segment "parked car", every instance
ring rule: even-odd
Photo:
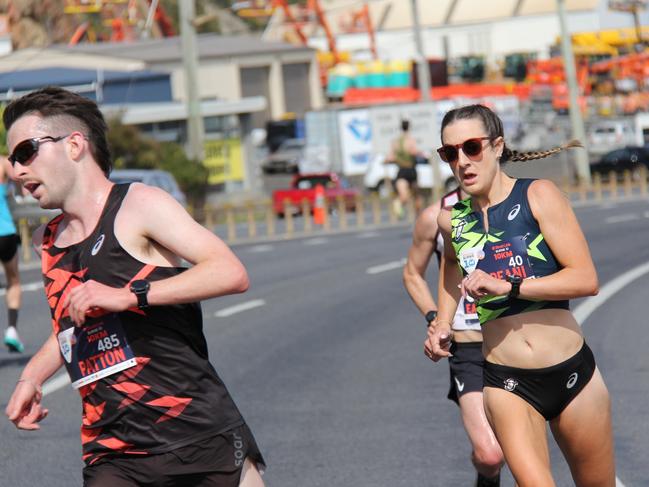
[[[113,170],[109,176],[110,180],[116,183],[127,183],[138,182],[152,186],[158,187],[166,191],[185,207],[187,202],[185,195],[180,188],[173,175],[166,171],[155,169],[121,169],[119,170]]]
[[[613,150],[603,155],[599,161],[591,165],[591,172],[607,175],[612,171],[621,174],[626,170],[633,172],[643,165],[649,168],[649,147],[633,146],[629,146],[619,149]]]
[[[632,125],[626,122],[620,121],[603,121],[595,124],[588,129],[588,151],[592,154],[603,154],[615,148],[621,148],[635,143],[635,134]]]
[[[364,184],[366,188],[384,194],[391,192],[392,188],[384,186],[386,178],[393,181],[398,172],[398,167],[395,163],[384,164],[385,156],[381,154],[377,154],[371,159],[367,170],[364,177]],[[421,158],[415,166],[417,173],[418,187],[424,189],[433,189],[434,175],[432,166],[428,162],[428,160]],[[442,185],[445,191],[449,191],[458,185],[449,165],[445,163],[439,163],[440,172],[442,179]]]
[[[304,199],[308,203],[311,213],[315,205],[316,193],[316,185],[323,185],[325,198],[330,209],[336,208],[337,200],[340,195],[344,198],[346,209],[349,211],[355,211],[356,203],[356,197],[361,193],[358,189],[351,186],[347,180],[334,173],[314,173],[308,174],[295,175],[292,180],[290,189],[282,189],[274,191],[272,195],[273,209],[276,215],[283,217],[285,212],[285,201],[288,201],[288,210],[293,214],[298,214],[302,212],[302,206]]]
[[[262,171],[267,174],[280,173],[297,173],[300,160],[304,159],[305,147],[305,139],[286,139],[281,143],[276,151],[268,155],[262,163]]]

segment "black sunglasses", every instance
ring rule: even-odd
[[[26,139],[18,143],[14,148],[13,152],[8,158],[13,167],[17,161],[22,165],[26,165],[38,152],[41,143],[50,141],[53,142],[57,142],[68,137],[73,134],[69,134],[57,137],[48,136]]]
[[[491,137],[480,137],[478,138],[473,138],[465,140],[463,143],[454,145],[446,144],[439,148],[437,151],[442,161],[449,163],[453,163],[457,161],[459,157],[459,149],[461,148],[465,155],[472,160],[476,160],[481,154],[483,150],[482,140],[491,140]]]

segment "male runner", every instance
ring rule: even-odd
[[[252,434],[208,359],[207,345],[203,333],[199,300],[246,291],[248,284],[247,270],[219,238],[195,222],[171,196],[159,189],[140,184],[115,185],[107,178],[111,165],[104,118],[94,102],[63,89],[51,87],[30,93],[8,104],[3,115],[15,176],[43,207],[63,212],[35,233],[34,242],[41,255],[45,290],[52,315],[53,333],[24,368],[5,413],[19,429],[35,430],[48,412],[42,405],[41,385],[64,364],[82,398],[83,410],[81,433],[84,463],[84,485],[120,487],[143,485],[206,486],[264,486],[256,466],[264,464]],[[182,258],[194,265],[187,269],[179,267]]]
[[[448,397],[459,405],[463,424],[472,446],[472,461],[478,473],[476,487],[499,486],[500,469],[503,463],[502,451],[489,425],[483,408],[482,379],[483,357],[481,348],[482,336],[478,319],[473,303],[462,300],[459,304],[452,324],[453,338],[451,349],[453,356],[449,358],[450,378],[450,386]],[[439,265],[443,254],[443,241],[440,234],[437,221],[441,208],[453,206],[461,197],[461,189],[455,189],[424,210],[416,220],[413,235],[413,242],[409,250],[407,262],[403,273],[404,285],[412,300],[424,316],[428,326],[436,326],[437,307],[425,278],[425,274],[432,255],[436,253]]]

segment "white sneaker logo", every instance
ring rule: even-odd
[[[516,204],[510,211],[507,218],[508,218],[509,221],[512,221],[518,214],[520,212],[521,206],[520,204]]]
[[[461,382],[455,377],[454,379],[456,383],[458,392],[462,392],[464,388],[465,384]]]
[[[509,378],[504,381],[504,389],[510,392],[511,392],[515,389],[518,384],[518,383],[515,379]]]
[[[101,234],[98,238],[93,247],[91,251],[91,255],[94,256],[98,253],[102,246],[105,239],[105,234]]]
[[[578,373],[574,372],[569,377],[569,379],[567,383],[566,382],[566,387],[567,389],[571,389],[574,386],[578,379]]]

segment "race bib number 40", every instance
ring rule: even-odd
[[[61,353],[65,361],[65,365],[71,380],[73,388],[77,389],[85,385],[136,365],[136,360],[130,347],[127,342],[122,326],[117,314],[114,313],[90,320],[82,327],[72,327],[62,331],[57,335]]]
[[[487,243],[484,248],[484,257],[477,263],[477,268],[485,272],[498,279],[504,280],[508,275],[517,275],[524,279],[533,278],[534,276],[528,257],[527,249],[523,237],[515,237],[509,241],[504,241],[493,243]]]

